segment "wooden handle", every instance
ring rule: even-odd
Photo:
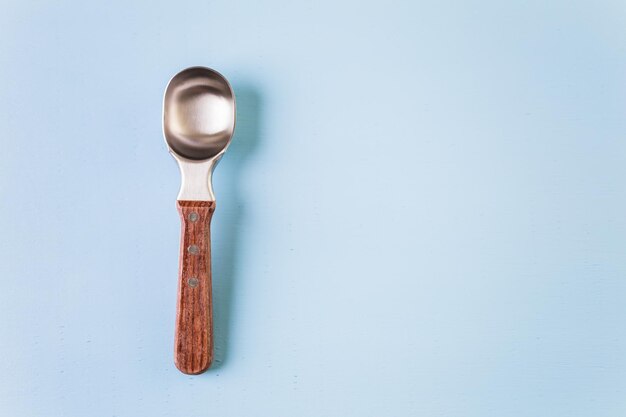
[[[215,201],[177,201],[177,206],[181,219],[181,240],[178,291],[175,336],[175,365],[182,372],[186,374],[199,374],[208,369],[213,359],[213,332],[212,321],[210,223],[215,207]]]

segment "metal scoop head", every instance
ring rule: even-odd
[[[235,97],[232,89],[227,80],[219,73],[211,69],[203,67],[193,67],[184,70],[175,75],[170,81],[165,91],[163,111],[163,130],[166,141],[171,151],[177,155],[184,158],[197,161],[211,159],[221,156],[231,141],[234,132],[235,122]]]
[[[211,176],[214,168],[230,143],[234,132],[236,115],[235,96],[229,83],[220,73],[205,67],[191,67],[180,72],[171,79],[166,88],[163,105],[163,130],[165,139],[171,153],[178,163],[181,173],[181,186],[177,200],[202,201],[214,201]]]

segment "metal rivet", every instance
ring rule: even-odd
[[[199,280],[197,278],[193,277],[188,279],[188,285],[193,288],[197,287],[199,284]]]
[[[199,253],[199,249],[197,245],[190,245],[188,248],[188,252],[194,255],[197,255]]]
[[[189,221],[194,222],[196,222],[197,221],[199,217],[198,213],[194,212],[191,212],[188,216]]]

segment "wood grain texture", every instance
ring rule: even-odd
[[[177,208],[181,218],[181,241],[175,338],[175,365],[182,372],[186,374],[199,374],[208,369],[213,359],[212,293],[211,267],[210,223],[215,207],[215,201],[177,201]]]

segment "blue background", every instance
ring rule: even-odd
[[[425,416],[512,417],[519,416],[624,416],[626,412],[626,117],[626,8],[623,1],[308,1],[25,1],[0,4],[0,413],[4,416]],[[232,81],[238,100],[238,123],[235,141],[215,173],[217,208],[213,223],[217,363],[207,374],[194,377],[179,374],[172,362],[179,228],[175,203],[180,176],[161,136],[161,101],[166,82],[178,71],[193,64],[214,67]]]

